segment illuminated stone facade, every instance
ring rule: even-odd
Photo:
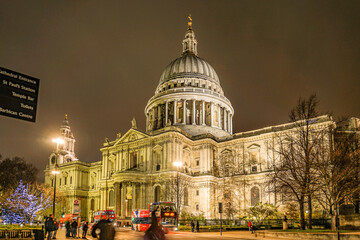
[[[181,209],[195,214],[204,213],[205,217],[211,219],[219,217],[217,208],[219,202],[232,201],[225,210],[230,218],[245,214],[245,210],[258,202],[267,202],[280,205],[279,197],[268,191],[267,175],[271,174],[273,163],[278,158],[274,152],[275,137],[291,130],[295,125],[287,124],[269,127],[253,131],[233,134],[233,119],[234,111],[230,102],[224,95],[219,78],[212,66],[204,60],[197,56],[197,41],[190,23],[183,41],[183,55],[171,62],[164,70],[154,96],[149,100],[145,108],[146,124],[146,131],[138,130],[135,119],[133,119],[131,128],[124,135],[118,134],[115,140],[106,139],[101,150],[103,160],[93,163],[88,163],[77,160],[74,153],[74,140],[67,118],[59,130],[66,143],[51,154],[48,167],[45,171],[47,185],[52,185],[51,171],[57,162],[61,171],[58,187],[68,198],[66,212],[73,212],[73,200],[81,198],[81,215],[90,219],[94,210],[114,209],[117,217],[123,219],[131,216],[131,209],[146,208],[151,201],[176,201],[176,181],[178,172],[173,162],[181,162],[183,166],[178,169],[180,176],[180,203]],[[335,124],[329,116],[318,117],[317,125],[321,128]]]

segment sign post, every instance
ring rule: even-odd
[[[28,76],[24,74],[19,73],[0,67],[0,115],[2,115],[27,121],[35,122],[36,118],[37,103],[38,99],[39,83],[39,79]]]
[[[218,205],[220,216],[220,234],[222,237],[222,220],[223,206],[221,202],[219,202]]]

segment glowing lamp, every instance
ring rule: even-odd
[[[182,166],[182,162],[175,162],[172,164],[176,167],[181,167]]]
[[[57,139],[52,139],[52,141],[58,144],[64,144],[64,140],[60,138],[55,138]]]

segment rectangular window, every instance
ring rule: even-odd
[[[72,177],[70,177],[70,184],[72,184]]]
[[[64,185],[68,184],[67,183],[67,177],[65,177],[64,180]]]
[[[196,211],[199,211],[199,205],[197,203],[196,207]]]
[[[54,180],[52,179],[51,183],[51,187],[53,187]]]
[[[196,190],[196,195],[199,196],[199,190]]]
[[[61,182],[63,182],[61,180],[63,179],[60,178],[59,186],[61,186]]]
[[[199,166],[199,160],[196,160],[196,166]]]

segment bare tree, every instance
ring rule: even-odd
[[[328,213],[332,218],[332,230],[338,230],[339,207],[350,201],[354,202],[358,201],[357,197],[360,192],[359,176],[360,172],[359,163],[360,159],[359,136],[353,132],[336,132],[336,129],[333,135],[335,137],[331,138],[329,144],[320,149],[325,150],[323,151],[319,151],[317,160],[315,165],[318,169],[318,177],[320,185],[319,190],[321,194],[317,199],[320,204]],[[330,146],[332,151],[325,151]]]
[[[280,160],[274,163],[273,183],[278,190],[286,191],[286,196],[291,200],[295,200],[298,202],[300,211],[300,221],[301,229],[305,229],[305,205],[307,202],[307,207],[309,215],[308,222],[308,227],[311,228],[312,216],[312,197],[317,191],[317,169],[313,167],[316,160],[316,154],[319,150],[318,149],[321,145],[324,135],[328,135],[329,131],[326,121],[323,125],[321,118],[316,118],[318,114],[317,110],[318,101],[316,95],[312,95],[306,100],[299,98],[297,105],[290,111],[289,118],[293,125],[291,129],[287,130],[276,136],[276,142],[273,150],[279,155]]]
[[[162,183],[163,184],[168,187],[165,195],[166,196],[166,200],[170,201],[174,203],[177,203],[177,194],[179,194],[179,203],[178,210],[180,215],[182,207],[180,206],[187,205],[188,205],[189,198],[190,184],[190,179],[187,175],[183,173],[179,173],[179,179],[176,174],[172,177],[168,179],[164,179]]]

